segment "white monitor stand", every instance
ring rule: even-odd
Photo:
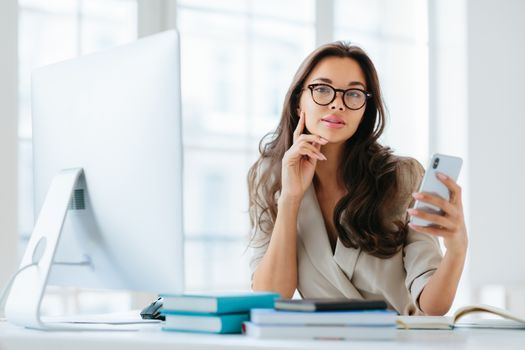
[[[48,330],[65,330],[66,326],[42,322],[40,310],[42,301],[48,281],[50,271],[53,264],[55,255],[59,242],[62,229],[70,204],[73,192],[78,181],[83,174],[82,167],[73,169],[65,169],[55,176],[52,182],[37,220],[20,265],[20,269],[24,269],[15,278],[6,303],[6,317],[12,323],[29,328]],[[79,330],[78,326],[73,328]]]

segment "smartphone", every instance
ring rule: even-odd
[[[450,194],[448,188],[437,177],[437,173],[440,172],[445,174],[456,182],[459,175],[462,164],[462,159],[458,157],[441,154],[433,154],[422,181],[419,191],[436,195],[448,201],[450,198]],[[416,201],[413,208],[427,212],[442,215],[444,213],[437,207],[420,201]],[[430,226],[433,224],[426,220],[413,216],[412,215],[410,222],[416,225],[425,226]]]

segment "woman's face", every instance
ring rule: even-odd
[[[363,98],[362,93],[356,90],[349,91],[344,98],[347,104],[343,103],[343,92],[337,92],[334,100],[330,102],[332,92],[328,86],[341,90],[354,89],[367,90],[365,75],[357,62],[350,58],[328,57],[321,60],[306,79],[304,87],[299,103],[299,112],[305,112],[306,127],[311,134],[318,135],[332,143],[343,143],[354,135],[363,117],[366,103],[359,109],[355,110],[349,109],[359,107]],[[322,84],[313,87],[317,102],[327,105],[321,105],[315,102],[312,96],[312,92],[309,86],[313,84]]]

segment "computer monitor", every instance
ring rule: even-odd
[[[6,317],[13,323],[33,328],[51,328],[40,319],[40,304],[47,284],[109,289],[120,289],[161,293],[179,293],[184,291],[182,200],[182,156],[179,40],[177,32],[173,30],[141,39],[127,45],[41,68],[34,72],[32,80],[32,95],[35,211],[38,218],[21,264],[6,304]]]

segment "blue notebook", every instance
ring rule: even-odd
[[[221,314],[249,312],[253,308],[273,308],[275,300],[281,296],[277,293],[263,292],[209,292],[211,293],[199,294],[193,293],[177,295],[167,294],[161,294],[163,300],[163,311],[175,311],[178,313],[184,312],[193,313],[206,313]]]
[[[203,332],[206,333],[241,333],[243,321],[249,321],[249,313],[233,314],[226,314],[222,315],[214,314],[209,314],[205,315],[201,314],[183,314],[167,312],[163,312],[166,318],[162,330],[167,331]]]

